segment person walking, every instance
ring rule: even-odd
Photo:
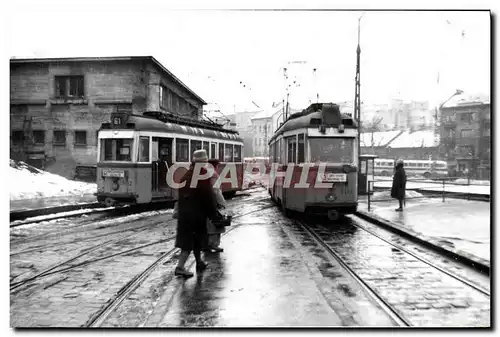
[[[217,252],[215,253],[223,252],[223,248],[220,247],[220,242],[221,234],[225,232],[225,227],[218,228],[214,225],[210,219],[207,220],[208,243],[206,251],[209,252]],[[217,209],[223,209],[227,207],[226,202],[223,195],[220,187],[216,183],[219,177],[217,170],[219,164],[219,160],[215,159],[210,159],[209,162],[213,167],[213,173],[210,179],[217,205]]]
[[[193,277],[193,274],[185,269],[185,264],[192,250],[196,261],[196,271],[201,272],[207,268],[207,264],[201,259],[201,251],[205,245],[207,238],[207,219],[217,219],[218,215],[215,198],[211,187],[209,178],[198,180],[197,185],[191,189],[191,182],[195,174],[201,174],[203,175],[208,173],[206,166],[201,168],[201,172],[195,172],[195,167],[196,163],[207,163],[208,157],[205,150],[198,150],[193,153],[193,163],[181,180],[181,183],[185,182],[185,186],[179,190],[178,211],[177,217],[178,221],[177,226],[177,232],[175,246],[181,249],[177,267],[175,269],[175,276]]]
[[[393,178],[393,182],[391,190],[391,197],[398,199],[399,203],[399,208],[396,209],[396,211],[403,211],[403,202],[405,197],[406,181],[406,174],[404,168],[404,163],[402,159],[399,159],[396,163],[395,172]]]

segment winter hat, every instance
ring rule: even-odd
[[[203,150],[196,150],[193,154],[193,161],[196,162],[208,162],[208,156],[205,150],[201,149]]]

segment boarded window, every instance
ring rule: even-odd
[[[87,132],[85,131],[75,131],[75,145],[87,145]]]
[[[472,129],[462,129],[461,132],[461,138],[470,138],[474,136],[474,133]]]
[[[189,140],[187,139],[177,138],[176,141],[176,161],[179,162],[190,162],[189,149]]]
[[[35,144],[44,144],[45,142],[45,131],[41,130],[34,130],[33,133],[33,139]]]
[[[151,137],[141,136],[139,140],[138,163],[139,162],[148,162],[150,161],[149,156],[150,138]]]
[[[66,131],[64,130],[54,130],[54,136],[53,143],[56,145],[65,145],[66,143]]]

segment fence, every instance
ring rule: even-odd
[[[417,196],[404,199],[407,200],[429,198],[442,198],[442,202],[445,202],[446,197],[453,198],[458,198],[470,200],[490,201],[490,193],[491,187],[485,184],[475,183],[471,178],[463,179],[459,179],[455,177],[447,177],[443,178],[438,178],[431,180],[423,178],[407,179],[406,187],[406,191],[415,191],[423,195]],[[369,182],[369,191],[390,191],[392,186],[392,180],[374,180]],[[367,197],[368,207],[368,211],[371,211],[371,202],[381,202],[394,201],[394,198],[384,199],[379,199],[373,200],[370,192]],[[470,190],[475,188],[475,192]],[[463,191],[466,187],[467,191]]]

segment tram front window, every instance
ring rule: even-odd
[[[349,164],[354,162],[354,138],[339,138],[309,138],[310,146],[310,155],[312,163],[324,162]]]
[[[100,161],[131,161],[131,155],[132,149],[133,139],[101,139],[101,148]]]

